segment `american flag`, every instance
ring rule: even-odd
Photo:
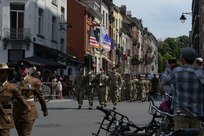
[[[90,31],[89,43],[91,47],[96,48],[100,48],[100,46],[97,40],[96,39],[96,38],[92,29]]]

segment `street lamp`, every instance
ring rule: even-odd
[[[178,19],[181,20],[182,23],[184,23],[186,19],[185,15],[192,15],[192,12],[188,12],[186,13],[182,13],[181,17]]]

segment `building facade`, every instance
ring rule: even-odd
[[[66,37],[67,5],[66,0],[2,0],[0,4],[0,13],[1,17],[0,24],[1,37],[0,42],[0,48],[1,56],[0,61],[11,64],[17,62],[18,60],[30,58],[28,59],[35,62],[33,65],[43,66],[42,61],[43,59],[48,69],[57,70],[61,75],[66,74]]]

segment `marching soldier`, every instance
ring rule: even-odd
[[[109,81],[108,79],[109,85],[109,90],[111,99],[114,106],[113,105],[113,110],[116,110],[116,108],[118,101],[118,90],[121,86],[122,80],[121,75],[116,71],[116,67],[113,67],[112,69],[113,73],[109,76]]]
[[[94,89],[94,84],[92,83],[94,78],[95,78],[95,75],[93,71],[91,70],[90,69],[85,78],[86,85],[86,89],[89,102],[89,109],[91,110],[93,105],[94,93],[95,87]]]
[[[105,74],[104,70],[102,69],[100,69],[100,73],[98,74],[97,75],[93,81],[96,86],[97,93],[99,101],[99,103],[101,107],[102,108],[104,108],[106,106],[105,95],[106,97],[106,92],[107,80],[108,78]]]
[[[126,83],[127,97],[128,95],[129,102],[132,102],[133,100],[133,95],[134,83],[132,77],[132,75],[129,75],[127,80]]]
[[[84,82],[83,84],[84,80],[83,69],[80,69],[78,74],[75,78],[74,83],[74,88],[76,97],[78,104],[78,109],[81,109],[82,103],[83,105],[84,93]]]
[[[31,107],[31,111],[29,112],[24,109],[22,103],[20,103],[17,101],[14,102],[13,111],[14,114],[13,114],[15,126],[18,134],[20,136],[31,136],[32,134],[32,128],[36,119],[38,118],[38,114],[35,101],[34,102],[34,97],[37,97],[41,105],[41,109],[43,112],[43,116],[47,116],[48,115],[47,106],[43,95],[42,88],[42,83],[40,80],[29,75],[29,69],[31,66],[32,65],[28,62],[23,60],[17,62],[17,66],[18,66],[21,77],[20,83],[18,87],[19,90],[21,94],[27,102],[30,107]]]
[[[20,94],[15,85],[16,84],[9,83],[7,80],[8,75],[11,70],[14,70],[9,68],[8,68],[7,64],[0,64],[0,136],[9,136],[10,130],[10,129],[14,127],[13,119],[12,115],[12,111],[11,106],[12,108],[13,99],[15,99],[22,103],[24,110],[29,111],[30,111],[30,107],[24,99]]]
[[[133,79],[134,86],[133,91],[133,100],[136,101],[138,96],[138,95],[139,81],[136,75],[135,75]]]
[[[146,99],[146,90],[145,86],[146,82],[145,79],[145,75],[140,75],[139,87],[138,92],[139,90],[138,95],[138,100],[145,101]]]

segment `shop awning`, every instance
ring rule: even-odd
[[[39,66],[44,68],[53,69],[66,69],[66,65],[60,63],[52,60],[51,59],[47,59],[36,56],[31,56],[33,57],[28,57],[23,59],[26,60],[30,62],[33,66]]]

